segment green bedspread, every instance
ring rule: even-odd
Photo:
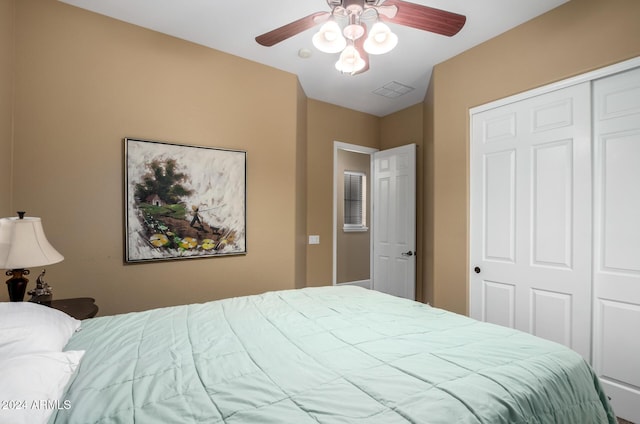
[[[315,423],[447,423],[560,423],[564,424],[615,423],[614,415],[594,373],[578,354],[562,346],[514,330],[480,322],[419,303],[355,287],[324,287],[285,291],[85,320],[67,346],[67,350],[87,350],[78,371],[65,396],[72,407],[55,412],[52,423],[257,423]]]

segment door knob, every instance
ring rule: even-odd
[[[481,268],[477,266],[474,268],[474,272],[477,274],[479,274],[481,272]]]
[[[414,252],[410,251],[406,252],[404,252],[403,251],[402,256],[413,256]]]

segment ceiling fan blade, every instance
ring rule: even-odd
[[[447,36],[452,36],[458,33],[464,25],[466,21],[466,17],[462,15],[401,0],[385,0],[383,6],[397,6],[398,11],[395,17],[391,18],[381,17],[386,21]]]
[[[258,36],[255,38],[258,43],[264,46],[269,47],[287,39],[315,26],[329,16],[331,12],[317,12],[297,20],[273,30]]]

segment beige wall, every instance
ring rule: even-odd
[[[11,165],[12,143],[13,136],[12,131],[13,72],[14,52],[14,28],[13,21],[15,0],[0,0],[0,216],[12,215],[11,206]],[[0,292],[7,290],[0,288]]]
[[[365,175],[366,200],[368,204],[371,197],[371,177],[370,173],[371,163],[371,155],[339,149],[337,153],[337,170],[338,180],[336,184],[337,213],[336,250],[336,282],[341,283],[367,280],[371,279],[370,272],[370,230],[365,231],[347,232],[343,231],[344,223],[344,177],[344,171],[360,172]],[[371,229],[370,220],[371,216],[370,208],[366,208],[365,221],[365,226]]]
[[[334,140],[368,147],[379,148],[380,142],[380,118],[370,115],[314,100],[308,100],[307,167],[307,235],[320,235],[320,245],[307,245],[307,286],[331,285],[332,281],[333,229],[333,152]]]
[[[427,217],[433,214],[432,227],[425,230],[428,245],[424,253],[433,256],[424,260],[434,268],[425,274],[425,288],[436,306],[462,313],[467,312],[468,272],[468,171],[469,108],[640,55],[640,3],[636,0],[573,0],[568,3],[435,67],[429,93],[425,101],[425,121],[430,128],[425,133],[427,148],[427,166],[426,191]]]
[[[421,123],[413,122],[422,106],[382,118],[307,99],[294,75],[69,6],[53,0],[0,0],[1,38],[0,94],[0,199],[2,216],[13,215],[15,209],[25,209],[30,216],[41,216],[50,241],[65,257],[64,262],[47,267],[55,298],[94,296],[105,314],[221,298],[278,289],[331,284],[332,261],[332,162],[333,140],[379,148],[383,137],[389,147],[413,138]],[[247,256],[123,265],[122,138],[132,137],[248,151],[247,198]],[[321,234],[321,245],[307,246],[307,234]],[[396,124],[402,137],[391,136]],[[7,300],[6,291],[0,290],[0,300]]]
[[[94,296],[105,314],[296,287],[296,278],[305,278],[306,170],[306,102],[296,76],[50,0],[15,1],[15,140],[13,206],[27,211],[30,216],[41,216],[50,242],[65,256],[64,262],[47,267],[48,282],[54,287],[54,298]],[[247,150],[247,256],[123,265],[123,213],[123,136],[199,145]],[[2,102],[0,134],[6,135],[6,110]],[[6,90],[7,77],[1,74],[0,89]]]

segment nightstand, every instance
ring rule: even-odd
[[[75,318],[81,320],[95,317],[99,309],[95,302],[95,298],[82,297],[84,298],[73,298],[52,300],[48,306],[66,313]]]

